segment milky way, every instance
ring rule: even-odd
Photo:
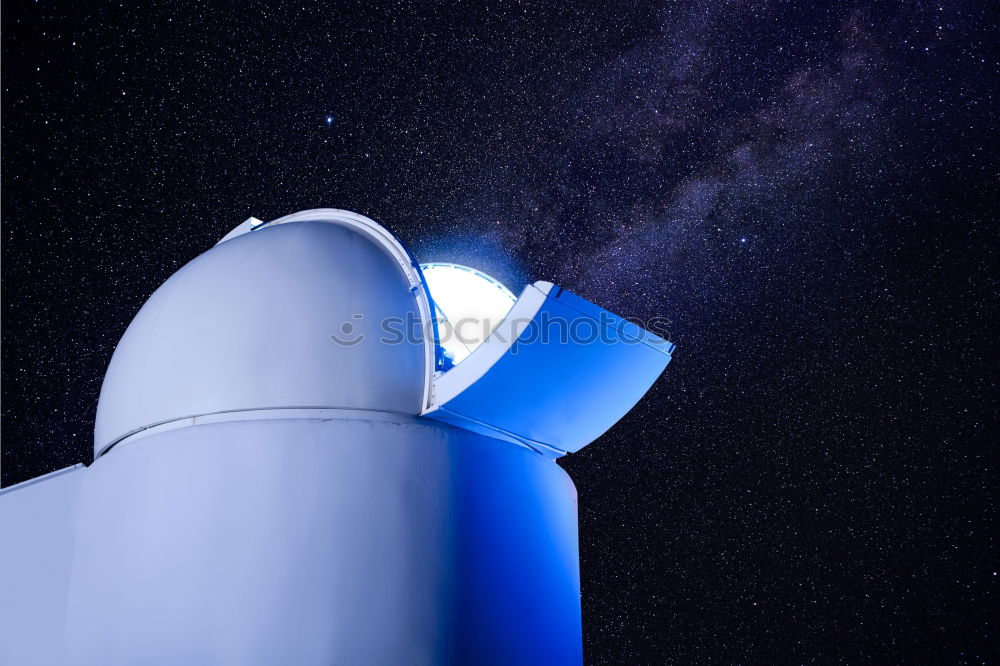
[[[640,406],[599,441],[562,461],[579,488],[585,644],[587,663],[987,663],[998,640],[987,609],[996,604],[996,353],[986,331],[996,316],[996,147],[997,41],[987,3],[570,3],[445,5],[409,2],[308,5],[175,3],[60,7],[43,2],[3,4],[3,404],[2,479],[5,486],[90,458],[94,407],[113,347],[142,303],[167,277],[251,214],[264,220],[319,205],[347,208],[375,218],[397,233],[422,261],[456,261],[493,273],[515,290],[531,280],[551,280],[625,316],[668,318],[676,359]]]

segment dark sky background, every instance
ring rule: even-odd
[[[399,235],[421,260],[457,261],[492,273],[515,289],[536,278],[552,281],[627,317],[668,317],[677,352],[670,368],[641,404],[599,441],[562,461],[579,488],[585,648],[588,664],[997,663],[997,343],[987,333],[997,317],[997,4],[982,2],[660,2],[430,3],[71,3],[43,1],[2,4],[2,481],[5,486],[90,458],[93,418],[103,373],[118,339],[143,302],[166,278],[251,214],[265,220],[310,207],[344,207],[372,217]]]

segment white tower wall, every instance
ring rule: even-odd
[[[569,478],[555,463],[522,448],[445,426],[391,414],[324,411],[314,414],[269,412],[266,419],[225,421],[172,429],[133,441],[110,452],[84,476],[79,502],[73,578],[68,597],[65,630],[68,664],[581,664],[576,493]]]

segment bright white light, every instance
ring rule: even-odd
[[[465,358],[488,337],[489,333],[502,321],[515,302],[515,297],[502,283],[475,269],[453,264],[433,263],[420,266],[437,310],[439,340],[446,353],[457,364]]]

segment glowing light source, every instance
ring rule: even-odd
[[[420,265],[434,303],[438,325],[439,341],[446,354],[457,365],[485,340],[511,309],[516,298],[502,283],[486,274],[468,267],[449,263],[433,263]]]

